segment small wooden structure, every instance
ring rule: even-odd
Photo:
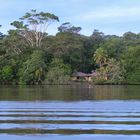
[[[91,82],[93,77],[96,77],[98,75],[94,72],[90,73],[92,74],[88,74],[81,72],[76,72],[72,74],[72,80],[75,81],[81,80]]]

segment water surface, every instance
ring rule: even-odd
[[[69,140],[73,139],[80,140],[91,139],[97,140],[101,139],[108,140],[114,140],[118,139],[123,140],[125,139],[130,140],[140,140],[140,86],[94,86],[86,84],[80,84],[82,85],[64,86],[29,86],[25,87],[15,86],[1,86],[0,89],[0,139],[8,139],[12,140],[21,138],[25,140],[35,139],[33,140],[43,140],[45,139],[50,140]]]

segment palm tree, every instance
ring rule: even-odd
[[[94,59],[97,64],[99,64],[100,68],[101,67],[106,63],[107,59],[107,55],[104,49],[100,47],[100,48],[97,49],[94,54]]]

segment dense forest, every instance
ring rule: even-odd
[[[89,36],[82,35],[80,32],[82,29],[81,27],[77,27],[68,22],[64,23],[58,27],[58,31],[56,35],[52,36],[47,34],[47,30],[49,26],[55,22],[59,22],[59,18],[55,15],[50,13],[42,12],[38,12],[35,10],[31,10],[31,12],[27,13],[17,21],[13,21],[11,24],[14,28],[8,31],[6,35],[0,32],[0,84],[66,84],[70,82],[71,76],[74,72],[78,72],[91,73],[92,71],[96,72],[98,76],[93,78],[93,83],[98,84],[140,84],[140,33],[136,34],[137,33],[128,32],[124,33],[123,36],[110,35],[106,35],[102,32],[96,29],[93,29],[93,33]],[[1,25],[0,29],[3,27]]]

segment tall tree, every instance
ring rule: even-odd
[[[26,60],[28,61],[23,62],[22,66],[19,70],[20,80],[20,84],[41,84],[43,82],[44,78],[44,77],[46,66],[44,58],[44,52],[41,50],[34,50],[29,59]]]
[[[112,57],[116,59],[120,59],[119,58],[122,52],[125,48],[124,44],[123,43],[122,38],[117,36],[106,36],[105,40],[100,45],[100,47],[104,48],[104,51],[105,49],[108,55],[110,59],[111,57],[112,59]]]
[[[76,27],[71,25],[70,22],[65,22],[67,23],[63,23],[59,28],[58,26],[58,31],[61,32],[67,32],[77,34],[81,31],[82,28],[80,27]]]
[[[46,34],[46,32],[48,28],[48,26],[54,22],[55,21],[59,21],[59,18],[55,15],[50,13],[44,12],[39,12],[38,14],[36,10],[31,10],[31,12],[27,12],[23,17],[18,20],[20,21],[15,21],[10,24],[13,25],[18,30],[18,34],[23,38],[25,39],[29,46],[34,47],[38,47],[39,49],[42,45],[42,41]]]
[[[124,66],[125,72],[124,74],[126,79],[126,82],[130,84],[140,84],[140,46],[135,46],[137,47],[128,47],[122,54],[122,65]]]
[[[107,55],[104,49],[100,47],[100,48],[97,49],[94,54],[94,59],[97,64],[99,64],[100,68],[101,67],[106,63],[108,55],[107,57]]]
[[[100,30],[95,29],[90,37],[91,40],[97,43],[101,43],[103,40],[105,36],[104,33],[99,31]]]

